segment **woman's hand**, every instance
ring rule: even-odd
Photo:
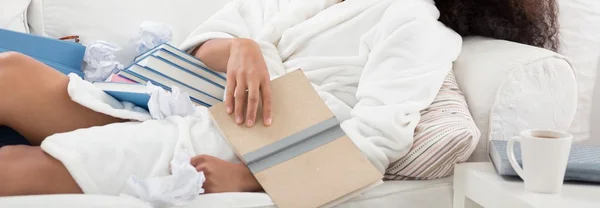
[[[195,167],[197,171],[201,171],[205,174],[206,180],[203,185],[203,187],[207,193],[238,192],[255,192],[263,190],[260,185],[246,166],[242,163],[231,163],[212,156],[204,155],[199,155],[191,159],[191,164]]]
[[[227,65],[227,78],[226,105],[227,113],[234,113],[236,124],[243,124],[245,119],[246,125],[250,127],[254,125],[256,120],[258,105],[262,100],[263,120],[264,125],[271,125],[272,121],[271,108],[271,102],[270,79],[267,67],[258,44],[252,40],[248,39],[233,39],[231,43],[229,59]],[[244,108],[246,108],[246,112],[244,116]]]

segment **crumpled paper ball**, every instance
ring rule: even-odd
[[[121,50],[121,48],[113,44],[109,43],[105,41],[95,41],[90,44],[86,47],[86,51],[84,57],[84,64],[83,71],[85,75],[85,79],[92,82],[97,81],[103,81],[107,79],[111,74],[116,73],[123,69],[125,67],[116,60],[115,52]]]
[[[143,22],[140,26],[139,36],[135,39],[135,43],[137,46],[137,50],[138,54],[142,54],[152,49],[161,44],[166,43],[171,41],[173,37],[172,31],[167,25],[159,23],[146,21],[148,22]]]
[[[163,89],[163,88],[153,85],[150,81],[147,83],[150,93],[150,99],[148,103],[148,108],[152,118],[159,120],[164,119],[170,116],[179,116],[183,117],[194,114],[196,110],[187,92],[182,92],[178,87],[174,86],[172,87],[170,92]]]
[[[132,189],[133,193],[132,197],[140,199],[150,204],[156,208],[166,208],[174,206],[182,206],[188,204],[196,197],[200,194],[204,193],[203,184],[206,179],[203,172],[198,172],[195,167],[192,166],[190,162],[192,156],[184,150],[175,155],[171,162],[171,175],[156,177],[151,177],[144,179],[139,179],[135,176],[131,176],[126,183],[128,187]]]

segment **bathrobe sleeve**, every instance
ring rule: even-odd
[[[219,38],[252,38],[256,37],[265,24],[279,9],[280,4],[290,0],[263,0],[257,1],[233,0],[203,23],[192,32],[181,45],[181,49],[188,51],[208,40]]]
[[[416,3],[394,4],[388,8],[374,32],[369,33],[366,43],[371,50],[364,70],[360,79],[356,96],[359,101],[352,110],[350,119],[343,121],[341,125],[343,129],[373,164],[383,173],[389,165],[407,154],[412,145],[415,127],[420,120],[420,111],[428,107],[437,95],[444,79],[452,68],[453,61],[457,59],[460,52],[462,41],[460,36],[437,21],[439,13],[433,4],[422,1],[412,1]]]
[[[256,4],[248,4],[241,0],[234,0],[226,5],[225,7],[217,12],[193,31],[192,32],[181,45],[181,49],[188,51],[205,42],[211,39],[222,38],[251,38],[252,28],[260,27],[260,25],[255,25],[257,21],[252,21],[261,11],[260,6],[264,1],[252,1]]]
[[[234,0],[217,12],[193,31],[179,47],[185,51],[190,51],[208,40],[220,38],[244,38],[258,40],[259,45],[270,74],[279,75],[284,74],[284,68],[281,62],[277,48],[270,41],[266,41],[259,37],[264,36],[265,31],[264,29],[265,25],[274,18],[281,9],[289,5],[294,0],[256,0],[252,1],[244,0]],[[298,3],[306,0],[295,0]],[[276,30],[276,28],[271,29]]]

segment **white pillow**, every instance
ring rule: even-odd
[[[137,36],[140,24],[145,21],[159,22],[168,25],[173,31],[173,43],[177,45],[186,38],[188,34],[202,22],[224,6],[230,0],[105,0],[33,0],[28,15],[32,33],[40,35],[44,35],[57,38],[72,35],[79,35],[82,43],[86,44],[98,40],[103,40],[117,45],[123,48],[117,55],[119,61],[125,65],[129,64],[137,53],[131,39]]]
[[[29,32],[27,24],[27,9],[31,1],[32,0],[0,0],[0,28],[7,29],[15,31],[27,33]]]
[[[580,141],[590,138],[590,116],[591,112],[593,91],[596,80],[597,70],[597,66],[599,62],[600,50],[600,0],[559,0],[559,19],[561,27],[560,32],[562,44],[559,53],[568,57],[575,67],[578,84],[578,107],[576,116],[569,130],[570,133],[574,134],[576,140]]]

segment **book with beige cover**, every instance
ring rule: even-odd
[[[223,103],[213,106],[210,111],[216,124],[242,161],[246,163],[266,192],[279,207],[307,207],[329,207],[340,203],[366,190],[382,183],[383,173],[379,172],[345,134],[339,126],[339,122],[319,96],[301,70],[297,70],[271,81],[272,99],[273,124],[268,127],[263,125],[260,108],[255,127],[249,127],[236,124],[232,115],[227,114]]]

